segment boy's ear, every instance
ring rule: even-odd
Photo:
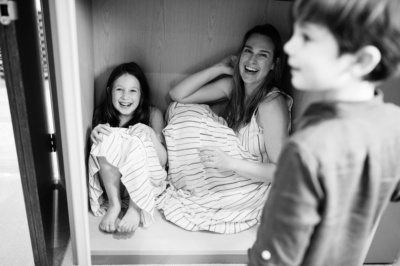
[[[376,46],[369,45],[360,49],[356,54],[356,61],[355,68],[353,68],[354,74],[355,74],[360,77],[363,77],[367,75],[372,72],[379,63],[381,60],[381,53],[378,48],[374,47]]]

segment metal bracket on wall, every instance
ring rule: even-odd
[[[55,134],[49,134],[50,144],[50,150],[51,152],[55,152],[56,150],[56,145]]]
[[[9,25],[11,21],[14,21],[18,19],[17,5],[15,1],[1,0],[0,1],[0,23],[4,25]]]

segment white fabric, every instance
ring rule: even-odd
[[[100,208],[107,209],[107,205],[103,196],[103,190],[100,183],[98,172],[100,168],[97,157],[105,157],[108,162],[119,169],[121,176],[121,181],[128,191],[130,198],[141,210],[141,221],[144,227],[150,226],[154,221],[153,214],[156,202],[156,197],[164,191],[166,186],[166,172],[160,164],[157,154],[148,132],[149,127],[139,123],[129,128],[112,128],[113,132],[108,136],[104,135],[102,141],[92,147],[89,159],[89,195],[91,211],[97,216],[101,215]]]
[[[248,178],[239,175],[232,171],[221,171],[217,169],[203,166],[199,154],[199,147],[212,146],[218,147],[232,157],[244,160],[258,162],[267,162],[268,158],[265,148],[262,128],[258,126],[255,113],[249,124],[243,127],[237,135],[227,125],[225,120],[213,113],[207,105],[172,103],[169,108],[167,116],[169,120],[168,124],[164,131],[167,145],[169,168],[168,178],[171,185],[159,199],[159,207],[164,213],[166,219],[187,230],[193,231],[204,230],[227,234],[236,233],[245,230],[258,223],[261,215],[262,208],[266,200],[270,184],[255,182]],[[288,109],[290,110],[292,101],[288,100]]]

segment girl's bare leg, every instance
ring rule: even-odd
[[[112,165],[103,157],[98,157],[98,161],[100,165],[99,173],[104,185],[108,198],[109,202],[109,206],[107,211],[99,225],[99,228],[103,231],[111,233],[116,231],[117,226],[116,223],[119,214],[121,210],[120,184],[120,179],[121,175],[119,171],[116,167]]]
[[[117,226],[118,233],[119,232],[131,232],[135,231],[138,227],[140,222],[140,213],[141,211],[139,207],[131,200],[130,200],[128,209],[127,210],[124,216],[121,220]]]
[[[120,182],[120,187],[121,203],[121,207],[123,211],[128,209],[130,202],[130,196],[126,188],[122,182]]]

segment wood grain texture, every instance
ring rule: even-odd
[[[291,23],[290,14],[292,3],[291,1],[268,1],[269,5],[267,16],[267,23],[270,23],[274,25],[280,33],[282,40],[283,43],[287,42],[290,37],[292,29]]]
[[[76,14],[78,35],[77,37],[79,49],[80,78],[81,88],[82,103],[83,135],[85,143],[91,130],[92,115],[94,107],[94,81],[93,77],[94,73],[94,62],[92,50],[93,50],[93,32],[91,16],[92,9],[91,0],[82,0],[77,2]]]
[[[273,19],[269,20],[267,16],[271,1],[259,0],[170,0],[166,1],[158,0],[143,1],[137,0],[104,0],[92,2],[93,10],[94,69],[96,97],[94,102],[98,104],[104,96],[104,87],[109,74],[114,67],[123,62],[135,61],[143,68],[149,80],[153,94],[154,103],[164,111],[169,103],[169,98],[167,94],[171,86],[186,76],[213,64],[230,54],[236,53],[245,32],[255,25],[269,22],[275,24]],[[277,28],[284,27],[280,20],[277,23],[282,25]],[[282,5],[281,10],[289,5]]]

